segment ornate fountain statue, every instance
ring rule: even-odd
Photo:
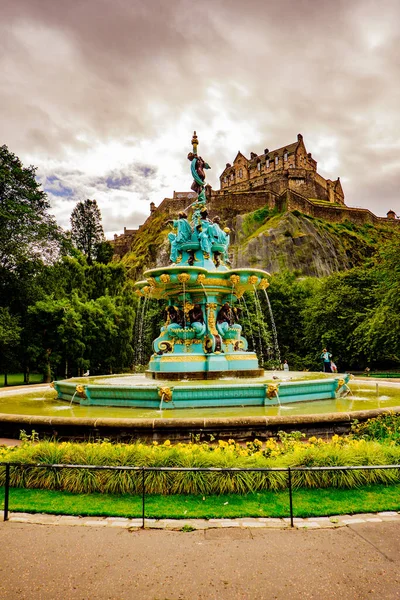
[[[169,233],[171,265],[146,271],[146,280],[136,283],[138,295],[149,298],[164,299],[167,303],[164,312],[165,321],[158,336],[153,343],[154,352],[149,363],[149,373],[153,378],[178,377],[185,376],[189,378],[215,378],[227,372],[231,375],[257,376],[262,374],[255,352],[249,350],[239,322],[241,310],[234,304],[243,297],[244,292],[258,288],[264,289],[269,285],[267,279],[268,273],[254,269],[230,269],[229,254],[230,228],[223,228],[219,217],[209,218],[205,193],[205,169],[211,168],[197,153],[198,139],[195,131],[192,140],[193,151],[188,154],[193,178],[192,189],[198,196],[185,212],[180,212],[177,219],[168,222],[174,230]]]
[[[269,285],[266,271],[251,269],[231,269],[229,261],[229,229],[221,227],[220,217],[209,218],[205,193],[205,170],[210,166],[197,154],[198,140],[195,133],[192,140],[193,150],[188,156],[194,181],[192,187],[198,196],[187,210],[178,214],[178,218],[170,222],[174,230],[169,232],[171,265],[144,272],[145,280],[136,283],[137,294],[143,298],[152,298],[165,301],[163,320],[159,336],[153,341],[153,350],[147,375],[160,381],[139,385],[136,376],[119,376],[117,380],[97,378],[93,381],[77,380],[53,382],[59,399],[70,403],[104,406],[129,406],[152,408],[180,408],[238,406],[264,406],[336,398],[345,389],[349,374],[329,378],[319,373],[313,380],[298,374],[294,380],[285,381],[278,376],[264,373],[259,367],[256,352],[250,351],[240,323],[241,311],[240,303],[245,291],[265,290]],[[170,383],[175,379],[216,379],[225,375],[226,381],[202,385],[200,381]],[[250,384],[239,379],[231,381],[235,377],[261,376]]]

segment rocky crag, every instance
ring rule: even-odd
[[[263,154],[252,153],[248,159],[239,151],[232,164],[228,163],[220,177],[220,190],[214,190],[200,178],[209,218],[220,217],[222,225],[230,228],[231,263],[233,267],[258,267],[274,273],[283,269],[295,271],[300,275],[323,276],[361,264],[365,258],[372,255],[379,243],[400,233],[400,220],[391,209],[384,218],[377,216],[367,209],[346,206],[340,180],[325,179],[317,171],[317,162],[306,149],[303,137],[300,133],[295,142],[272,151],[265,149]],[[198,194],[193,192],[174,192],[173,198],[166,198],[156,207],[152,202],[150,216],[138,230],[126,230],[113,241],[115,256],[120,257],[130,266],[133,276],[139,276],[145,267],[161,266],[168,258],[167,219],[176,219],[180,211],[186,212]],[[195,132],[192,139],[193,157],[197,157],[198,140]],[[131,251],[126,253],[130,245]]]
[[[312,276],[321,277],[362,264],[366,258],[371,257],[382,242],[398,234],[397,229],[389,226],[378,226],[366,223],[359,225],[350,221],[334,223],[295,211],[272,209],[267,206],[246,214],[238,214],[226,220],[232,229],[230,252],[231,267],[248,267],[259,268],[274,273],[287,269],[295,272],[299,276]],[[131,250],[121,259],[129,267],[131,276],[137,280],[144,270],[168,264],[169,250],[167,234],[170,229],[166,223],[170,215],[160,211],[155,218],[149,220],[139,231],[132,244]]]

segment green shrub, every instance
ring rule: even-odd
[[[296,432],[289,434],[280,431],[280,441],[270,439],[265,442],[254,440],[244,446],[232,440],[210,444],[204,443],[172,444],[167,440],[163,445],[129,444],[113,444],[107,441],[92,443],[53,442],[49,441],[36,443],[26,442],[16,449],[0,448],[0,462],[29,463],[29,468],[11,468],[11,484],[16,487],[55,489],[77,493],[95,492],[117,494],[137,494],[142,492],[142,472],[109,470],[37,468],[36,464],[70,464],[111,466],[249,468],[342,466],[400,464],[400,446],[393,442],[385,443],[355,437],[345,438],[335,436],[328,442],[312,437],[306,442],[302,441],[303,434]],[[266,490],[281,490],[287,488],[287,472],[247,472],[243,471],[227,472],[166,472],[146,471],[145,476],[146,494],[199,494],[203,495],[233,493],[244,494]],[[398,469],[381,470],[333,471],[292,471],[293,486],[298,487],[314,488],[321,487],[351,488],[378,483],[391,484],[400,482],[400,473]],[[0,469],[0,485],[4,484],[5,469]]]
[[[382,414],[375,418],[369,419],[366,422],[360,423],[356,420],[351,427],[352,435],[356,439],[390,441],[397,445],[400,444],[400,413],[389,412],[391,413]]]

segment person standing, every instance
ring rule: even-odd
[[[287,360],[285,360],[283,366],[283,370],[285,371],[289,371],[289,366]]]
[[[324,348],[320,357],[323,362],[324,372],[328,372],[331,373],[332,371],[331,366],[331,362],[332,354],[325,348]]]

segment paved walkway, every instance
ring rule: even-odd
[[[259,522],[260,527],[222,527],[187,533],[162,530],[137,530],[109,521],[110,527],[87,521],[84,527],[68,527],[59,520],[58,525],[6,522],[0,522],[0,598],[6,600],[284,600],[310,599],[322,600],[391,600],[400,598],[400,521],[393,515],[381,514],[379,522],[365,521],[332,528],[270,529]]]

